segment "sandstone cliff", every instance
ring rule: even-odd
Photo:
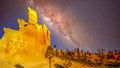
[[[15,30],[10,28],[4,28],[4,34],[1,40],[0,41],[0,58],[2,58],[14,63],[16,61],[18,63],[20,63],[20,61],[21,60],[22,61],[26,60],[26,58],[30,58],[28,59],[35,57],[33,58],[40,57],[42,59],[44,56],[44,54],[48,45],[50,45],[50,32],[46,26],[45,24],[41,25],[40,25],[37,23],[38,19],[37,17],[37,13],[29,7],[28,8],[28,22],[26,22],[22,19],[19,18],[18,21],[19,26],[19,30]],[[18,56],[19,58],[20,60],[19,59],[18,61]]]

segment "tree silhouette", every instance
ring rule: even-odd
[[[54,48],[56,48],[56,45],[54,45]]]
[[[49,68],[51,68],[51,59],[52,59],[54,55],[52,46],[50,44],[47,48],[45,56],[45,58],[48,58],[49,60]]]
[[[56,45],[53,46],[54,56],[57,56],[57,52]]]
[[[77,49],[77,55],[78,59],[80,56],[79,53],[80,55],[79,48],[77,48]]]
[[[67,54],[69,53],[69,51],[67,47],[67,53],[66,51],[63,57],[61,57],[65,60],[65,64],[64,62],[63,64],[65,68],[68,68],[73,64],[69,61],[71,60],[71,56]]]

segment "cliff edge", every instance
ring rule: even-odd
[[[4,34],[2,38],[1,40],[0,38],[0,58],[4,59],[9,62],[14,64],[15,63],[21,63],[26,64],[24,63],[31,61],[31,62],[35,61],[34,59],[36,58],[37,61],[37,59],[42,60],[43,57],[44,59],[44,56],[47,46],[51,45],[50,40],[50,32],[46,26],[45,24],[40,25],[36,22],[38,22],[37,14],[34,10],[29,7],[28,8],[28,22],[26,22],[22,19],[18,18],[19,29],[17,30],[16,30],[9,28],[4,28]],[[26,62],[24,62],[25,60]]]

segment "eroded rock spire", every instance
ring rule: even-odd
[[[4,58],[6,60],[11,62],[11,59],[12,59],[12,62],[14,62],[18,61],[20,63],[24,62],[25,60],[30,58],[33,57],[35,57],[31,59],[38,58],[39,56],[39,59],[43,59],[44,57],[45,52],[48,45],[49,46],[51,44],[50,41],[50,32],[46,26],[45,24],[41,25],[38,24],[38,20],[36,11],[35,11],[29,7],[28,8],[28,22],[26,22],[22,19],[18,18],[19,30],[15,30],[10,28],[4,28],[4,34],[1,40],[0,41],[0,57]],[[9,58],[12,57],[13,57],[13,58]]]

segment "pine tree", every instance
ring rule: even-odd
[[[51,68],[51,60],[54,56],[53,49],[51,45],[49,46],[48,46],[46,51],[45,58],[48,58],[49,60],[49,68]]]
[[[77,48],[77,56],[79,59],[80,55],[79,48]]]
[[[69,61],[71,60],[71,56],[67,54],[70,52],[69,51],[67,47],[67,53],[66,51],[63,57],[65,61],[65,63],[63,63],[63,64],[65,68],[68,68],[73,64]]]

